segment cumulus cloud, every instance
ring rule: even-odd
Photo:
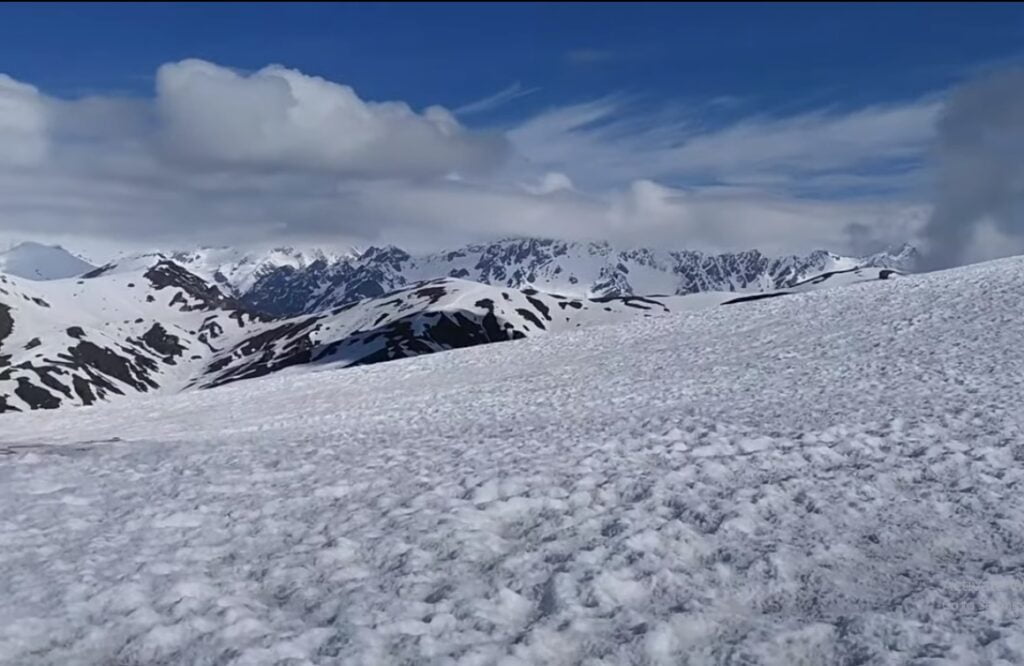
[[[1021,251],[1024,246],[1024,101],[1024,70],[1016,69],[987,76],[963,86],[953,94],[938,124],[938,142],[935,150],[937,191],[934,211],[923,232],[926,242],[925,264],[928,269],[946,268],[968,261],[1003,256]]]
[[[499,137],[466,132],[451,113],[440,107],[431,107],[419,115],[402,102],[373,103],[361,100],[352,88],[275,65],[246,76],[201,60],[187,60],[160,66],[156,80],[156,108],[162,124],[162,145],[169,155],[202,165],[304,169],[327,169],[344,174],[366,176],[430,176],[452,171],[484,169],[502,160],[505,142]]]

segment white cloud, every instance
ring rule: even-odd
[[[759,180],[850,171],[897,160],[920,158],[934,136],[935,121],[942,103],[928,98],[902,105],[874,106],[845,113],[818,111],[783,118],[761,117],[747,118],[726,126],[709,129],[683,113],[673,124],[632,112],[624,99],[608,98],[553,110],[531,119],[508,134],[518,150],[533,163],[552,170],[565,170],[570,162],[577,166],[576,181],[600,184],[642,178],[675,181],[695,179],[728,182],[740,176]]]
[[[558,236],[584,240],[608,240],[623,246],[652,245],[717,252],[757,248],[770,253],[806,252],[822,248],[843,249],[850,246],[848,225],[859,225],[890,242],[905,240],[916,232],[927,216],[927,207],[896,202],[833,202],[795,199],[729,188],[687,191],[640,180],[620,189],[594,194],[563,188],[529,192],[519,188],[453,182],[409,183],[393,182],[360,183],[346,191],[348,214],[369,224],[381,225],[381,240],[419,247],[436,246],[437,238],[457,238],[459,242],[488,240],[507,235]],[[897,227],[904,236],[888,237],[885,230]]]
[[[502,159],[504,146],[501,138],[465,132],[454,117],[439,106],[418,115],[403,102],[363,102],[350,87],[275,65],[246,76],[204,61],[188,60],[164,65],[157,71],[157,109],[163,125],[162,145],[169,155],[203,165],[303,169],[326,169],[351,175],[437,175],[453,170],[481,170]]]
[[[45,158],[48,149],[47,132],[47,116],[43,100],[35,87],[19,82],[0,72],[0,163],[23,165],[39,163]]]
[[[558,172],[546,172],[537,184],[524,184],[523,188],[526,192],[537,195],[550,194],[562,190],[575,190],[572,180],[566,174]]]
[[[152,99],[88,98],[66,101],[46,97],[31,86],[0,76],[0,238],[54,239],[74,249],[78,238],[146,247],[210,243],[319,242],[344,245],[391,242],[420,250],[520,234],[723,251],[756,247],[774,253],[863,246],[915,231],[922,208],[912,189],[921,181],[920,167],[908,167],[927,147],[938,103],[929,99],[844,113],[823,111],[779,118],[758,117],[707,127],[705,109],[636,110],[635,102],[614,96],[552,110],[528,119],[501,136],[468,128],[446,109],[435,106],[416,112],[403,102],[366,102],[347,86],[274,65],[246,75],[210,63],[188,60],[160,67]],[[848,187],[889,188],[900,196],[837,198],[834,193]]]

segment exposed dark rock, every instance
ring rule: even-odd
[[[6,394],[0,394],[0,414],[7,412],[18,412],[23,411],[18,408],[8,403],[7,400],[9,396]]]
[[[0,303],[0,347],[2,347],[3,341],[13,332],[13,318],[10,313],[10,308],[6,304]]]
[[[178,337],[170,334],[166,331],[160,323],[154,323],[142,337],[142,341],[150,348],[165,357],[165,361],[173,362],[173,358],[182,355],[186,348]]]
[[[552,319],[549,313],[549,308],[544,302],[529,295],[527,295],[527,300],[543,317],[549,321],[553,320]]]
[[[75,346],[68,349],[66,353],[59,354],[58,358],[82,366],[88,366],[107,376],[112,377],[142,392],[158,388],[158,384],[148,377],[145,372],[133,366],[131,361],[107,348],[99,346],[89,341],[83,341]]]
[[[18,381],[18,385],[14,390],[15,394],[25,402],[32,410],[43,409],[54,409],[60,406],[60,400],[44,389],[29,382],[27,378],[21,377]]]
[[[162,260],[150,268],[144,275],[156,290],[171,288],[180,289],[172,299],[171,304],[182,304],[181,311],[224,309],[243,309],[240,304],[225,296],[221,291],[172,261]],[[191,305],[185,297],[186,294],[197,302]]]
[[[723,302],[722,305],[727,305],[760,300],[782,296],[789,294],[789,292],[773,292],[771,293],[766,293],[754,294],[733,299]]]
[[[81,400],[83,405],[88,406],[94,403],[96,399],[88,382],[77,375],[73,375],[73,386],[74,390]]]
[[[319,321],[320,317],[312,317],[296,322],[291,322],[255,335],[233,349],[230,353],[215,361],[207,369],[206,376],[213,379],[200,378],[197,383],[205,387],[210,388],[243,379],[258,377],[296,364],[309,363],[312,359],[313,344],[309,337],[312,327]],[[239,359],[246,359],[244,363],[240,363],[234,368],[225,373],[217,374]],[[278,351],[278,342],[292,339],[284,348]]]
[[[116,263],[109,263],[86,273],[81,276],[82,278],[89,279],[98,277],[106,273],[116,267]]]
[[[546,328],[544,325],[536,315],[532,312],[526,309],[522,308],[516,308],[516,312],[542,330]]]

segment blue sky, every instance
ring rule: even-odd
[[[73,207],[97,187],[123,191],[146,167],[154,197],[174,200],[178,214],[205,219],[201,229],[218,229],[226,242],[291,234],[413,243],[440,237],[448,241],[552,229],[551,218],[574,220],[555,230],[562,235],[719,248],[771,243],[780,251],[824,243],[845,244],[850,224],[877,227],[876,242],[896,240],[926,214],[934,170],[928,165],[935,123],[950,92],[967,81],[1017,65],[1024,54],[1024,6],[1009,3],[747,4],[589,3],[217,3],[0,4],[0,72],[10,80],[8,132],[17,132],[19,156],[8,186],[24,176],[25,154],[53,166],[30,182],[39,193],[3,210],[7,237],[42,227],[64,236],[125,235],[97,220],[104,216],[161,217],[155,199],[138,210]],[[290,87],[322,78],[330,85],[294,107],[342,109],[316,127],[280,126],[275,145],[250,148],[273,119],[252,117],[247,105],[274,107],[274,86],[284,80],[266,66],[287,67]],[[369,129],[357,122],[378,101],[401,101],[415,114],[406,125],[375,119],[394,158],[355,163],[341,137]],[[275,170],[282,197],[265,203],[274,217],[244,230],[218,212],[239,207],[229,193],[255,188],[254,171]],[[196,88],[198,65],[185,74],[175,63],[202,61],[234,73],[215,90]],[[211,181],[184,183],[201,162],[235,180],[219,200],[209,192]],[[81,185],[56,212],[43,182],[67,184],[73,164]],[[314,173],[319,189],[299,192],[282,183],[298,169]],[[426,210],[458,220],[438,235],[437,222],[410,223]],[[331,223],[323,218],[348,205],[359,222]],[[458,126],[457,139],[423,138],[446,124]],[[171,237],[167,224],[153,225],[153,243]],[[314,128],[334,147],[312,149]],[[488,217],[511,220],[491,228],[472,221]],[[187,142],[214,144],[209,151],[188,149]],[[404,202],[408,205],[381,210],[381,201]],[[133,159],[138,166],[119,176],[115,172]],[[237,144],[217,143],[237,133]],[[227,113],[239,119],[217,126]],[[514,219],[541,221],[516,227]]]
[[[569,3],[297,3],[55,4],[11,3],[0,6],[0,53],[5,73],[59,95],[117,91],[149,94],[155,69],[162,63],[196,57],[229,66],[254,69],[276,62],[353,86],[367,99],[402,99],[417,107],[440,104],[454,108],[519,83],[525,89],[539,89],[504,111],[505,117],[529,112],[543,106],[588,99],[614,92],[629,92],[666,100],[734,97],[761,110],[785,112],[825,104],[852,105],[912,97],[951,85],[976,69],[1024,54],[1024,7],[1013,3],[744,4],[596,3],[583,7]]]

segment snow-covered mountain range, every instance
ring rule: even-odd
[[[805,256],[769,257],[757,251],[712,255],[697,252],[644,249],[621,250],[604,243],[579,243],[541,239],[512,239],[423,255],[413,255],[393,246],[371,248],[349,255],[303,254],[285,248],[260,256],[247,255],[224,262],[218,249],[170,255],[188,269],[218,285],[254,309],[272,315],[310,314],[427,280],[449,277],[514,289],[531,288],[579,297],[642,295],[681,295],[712,291],[764,291],[784,288],[821,273],[863,266],[913,271],[917,252],[909,245],[866,257],[846,257],[820,250]]]
[[[514,289],[530,288],[578,297],[642,295],[681,295],[713,291],[759,292],[782,289],[822,273],[862,266],[914,271],[917,254],[909,244],[865,257],[848,257],[822,250],[802,256],[771,257],[755,250],[721,254],[646,248],[618,249],[606,243],[582,243],[531,238],[470,245],[449,251],[415,255],[393,246],[339,252],[283,247],[257,252],[228,248],[204,248],[186,251],[172,251],[117,259],[114,264],[157,258],[170,259],[255,310],[275,316],[316,313],[427,280],[449,277]],[[6,271],[17,276],[40,279],[29,266],[30,252],[23,252],[22,271]],[[45,268],[40,272],[62,278],[85,272]],[[78,260],[65,252],[68,266]],[[51,257],[48,266],[61,263]]]
[[[142,255],[95,268],[78,277],[56,280],[28,280],[0,273],[0,412],[84,405],[137,393],[207,388],[294,368],[333,368],[374,363],[469,346],[518,339],[555,331],[743,301],[734,291],[707,291],[699,294],[656,296],[615,295],[586,297],[443,277],[408,283],[411,274],[391,274],[400,285],[383,293],[379,282],[360,300],[353,300],[359,288],[332,295],[327,287],[316,311],[290,316],[269,316],[245,301],[226,280],[230,274],[239,286],[252,281],[254,261],[233,256],[228,264],[216,263],[225,256],[194,252],[189,255]],[[867,266],[833,270],[815,277],[824,287],[839,283],[887,279],[894,270]],[[308,264],[302,256],[279,252],[274,273],[286,262],[293,275],[312,266],[346,266],[346,260],[318,255]],[[757,295],[778,295],[820,286],[815,281]],[[218,285],[190,271],[186,265],[206,273],[213,267]],[[360,255],[364,263],[380,254],[369,251]],[[844,265],[829,258],[827,266]],[[389,264],[375,259],[375,268]]]

